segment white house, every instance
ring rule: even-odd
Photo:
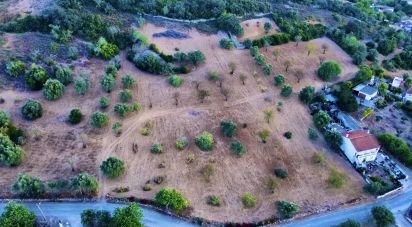
[[[391,87],[394,88],[398,88],[402,86],[403,82],[403,78],[399,77],[395,77],[392,82]]]
[[[375,161],[375,160],[380,149],[380,145],[377,140],[373,135],[369,134],[369,131],[365,130],[355,130],[341,133],[343,140],[342,144],[340,147],[350,161],[352,163],[358,167],[361,166],[365,166],[366,162]]]
[[[412,88],[409,88],[406,92],[403,98],[404,103],[405,102],[410,101],[412,102]]]
[[[354,93],[359,97],[365,100],[370,100],[374,98],[378,95],[378,90],[375,88],[365,84],[360,84],[353,88]]]

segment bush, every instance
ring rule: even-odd
[[[114,157],[109,157],[109,158],[102,162],[102,163],[100,166],[101,171],[107,176],[110,178],[116,178],[123,174],[125,171],[125,165],[123,161]]]
[[[408,166],[412,166],[412,150],[405,141],[393,135],[388,133],[385,133],[378,136],[378,139],[381,144],[385,150],[386,151],[393,155],[397,158],[403,163]]]
[[[346,178],[345,174],[335,169],[331,169],[329,177],[327,181],[330,186],[336,188],[340,188],[345,184]]]
[[[92,113],[91,118],[91,124],[92,126],[97,128],[101,128],[105,126],[109,123],[109,117],[106,113],[98,112],[99,111]]]
[[[341,65],[337,62],[333,60],[329,60],[323,62],[318,70],[318,75],[322,80],[326,81],[330,81],[334,79],[336,77],[342,72]]]
[[[19,60],[11,60],[10,62],[6,64],[6,73],[10,76],[14,77],[18,77],[24,75],[25,71],[25,63]]]
[[[69,47],[68,50],[68,57],[72,60],[76,60],[79,56],[79,52],[77,48],[75,47]]]
[[[85,95],[89,89],[90,87],[90,81],[86,78],[82,77],[76,80],[75,80],[74,84],[75,90],[78,95]]]
[[[97,194],[99,185],[98,184],[98,180],[93,176],[86,173],[81,173],[71,178],[71,188],[72,188],[78,193],[82,195],[95,195]]]
[[[41,117],[43,112],[43,109],[39,101],[29,99],[31,100],[26,101],[26,103],[22,106],[21,111],[22,114],[25,119],[31,121],[37,119]]]
[[[276,204],[277,210],[281,217],[282,218],[287,218],[285,219],[292,218],[295,213],[299,211],[299,206],[296,204],[291,202],[285,201],[277,201]]]
[[[116,83],[114,78],[113,76],[109,74],[105,74],[101,80],[100,82],[102,89],[106,92],[110,93],[114,88]]]
[[[180,137],[182,138],[178,138],[175,143],[176,148],[179,150],[184,150],[188,145],[188,139],[185,137]]]
[[[142,222],[143,214],[143,212],[136,202],[134,202],[129,205],[125,207],[117,208],[114,212],[113,216],[112,221],[113,226],[136,227],[142,227],[144,226]]]
[[[356,221],[351,219],[347,219],[346,221],[341,223],[341,224],[338,225],[338,227],[361,227],[360,223]]]
[[[264,55],[258,53],[254,58],[255,61],[257,65],[264,65],[266,60],[265,59]]]
[[[339,147],[342,145],[343,141],[342,137],[340,133],[336,131],[326,131],[324,135],[326,142],[334,149],[339,150]]]
[[[60,65],[56,67],[55,72],[55,78],[62,83],[62,84],[67,85],[73,82],[73,74],[72,70],[69,67],[61,66]]]
[[[210,195],[208,198],[207,203],[208,204],[212,206],[219,207],[221,204],[220,198],[218,196],[214,195]]]
[[[315,129],[311,128],[309,128],[308,131],[308,136],[310,140],[317,140],[318,136],[319,137]]]
[[[171,70],[167,63],[165,61],[155,54],[151,52],[147,52],[140,54],[136,54],[136,55],[133,59],[133,61],[137,68],[143,71],[148,72],[154,74],[166,74],[170,72]]]
[[[385,227],[390,226],[396,223],[396,222],[395,218],[393,214],[389,209],[384,206],[374,206],[371,211],[372,215],[375,220],[376,225],[379,227]]]
[[[230,148],[236,155],[240,156],[244,155],[247,151],[246,147],[241,141],[237,140],[235,141],[230,144]]]
[[[252,57],[254,57],[258,55],[259,53],[259,47],[255,46],[252,46],[250,49],[250,53]]]
[[[168,80],[169,84],[173,86],[174,87],[180,87],[183,83],[183,78],[180,76],[176,75],[172,75],[170,76],[169,76]]]
[[[44,68],[33,63],[30,68],[25,77],[26,84],[28,85],[31,90],[39,90],[43,88],[43,84],[45,83],[48,78],[48,76],[46,71]]]
[[[231,39],[226,38],[222,38],[219,43],[220,43],[220,46],[221,48],[230,50],[230,49],[234,48],[235,44],[234,43]]]
[[[220,76],[220,74],[216,71],[209,71],[208,74],[208,79],[214,81],[218,80]]]
[[[283,85],[281,91],[281,95],[284,97],[289,97],[292,93],[293,90],[291,86],[287,84],[288,85]]]
[[[119,93],[119,100],[124,103],[127,102],[131,101],[133,97],[133,95],[131,91],[127,89],[123,89],[125,90],[121,90]]]
[[[106,39],[102,37],[100,37],[96,44],[94,48],[94,51],[95,55],[101,57],[105,59],[110,59],[116,55],[119,51],[118,47],[116,45],[109,43],[108,43]]]
[[[119,103],[114,106],[114,111],[121,117],[125,117],[132,112],[137,111],[139,111],[141,107],[140,103],[137,102],[132,104]]]
[[[203,132],[195,138],[195,144],[203,151],[209,151],[213,149],[214,142],[214,138],[212,134],[206,131]]]
[[[274,77],[274,83],[276,86],[280,86],[284,85],[285,81],[285,79],[283,75],[281,74],[280,74]]]
[[[102,96],[99,101],[99,105],[101,109],[105,109],[109,107],[110,105],[110,101],[108,97],[104,96]]]
[[[280,168],[276,168],[274,171],[276,177],[283,179],[286,179],[288,175],[287,171],[284,169]]]
[[[291,139],[293,135],[292,132],[289,131],[284,133],[284,137],[288,139]]]
[[[64,85],[58,80],[52,79],[48,79],[44,85],[43,90],[43,96],[48,100],[53,101],[51,100],[56,100],[63,96],[65,89]]]
[[[163,148],[162,144],[158,143],[153,143],[151,146],[150,151],[154,154],[158,154],[163,153]]]
[[[83,117],[82,113],[80,109],[76,108],[71,110],[68,118],[68,122],[72,124],[76,124],[80,123]]]
[[[272,71],[273,67],[271,64],[265,64],[262,70],[265,75],[270,75]]]
[[[257,201],[256,197],[251,193],[249,192],[245,192],[241,197],[242,204],[243,204],[245,208],[252,208],[256,205]]]
[[[218,28],[234,34],[234,35],[239,36],[243,34],[243,28],[241,27],[239,19],[236,16],[236,15],[228,13],[225,13],[218,17],[216,22]]]
[[[133,88],[136,83],[136,81],[131,75],[127,74],[128,75],[123,76],[121,80],[122,82],[122,84],[124,89],[129,89]]]
[[[220,124],[220,127],[222,132],[224,136],[232,138],[230,137],[232,137],[236,134],[237,130],[237,124],[232,120],[222,120]]]
[[[7,166],[18,166],[22,161],[24,157],[24,152],[22,148],[14,143],[7,135],[2,135],[4,134],[0,133],[0,163]]]
[[[324,152],[315,152],[312,157],[312,160],[314,164],[320,165],[324,165],[326,162],[326,160]]]
[[[36,226],[36,218],[35,213],[31,211],[24,206],[13,201],[9,201],[11,202],[8,202],[4,209],[4,211],[1,215],[0,220],[0,226],[7,227],[15,227],[19,226],[24,227],[31,227]]]
[[[189,201],[178,191],[175,189],[166,187],[161,189],[160,190],[155,196],[155,201],[158,205],[162,206],[166,206],[166,207],[171,209],[176,212],[180,212],[184,210],[188,207],[189,203]]]
[[[315,95],[315,88],[311,86],[306,86],[306,87],[302,89],[302,90],[299,94],[299,98],[303,103],[308,104],[312,101]]]
[[[30,198],[36,198],[42,196],[45,191],[45,187],[42,181],[38,178],[25,174],[19,174],[16,181],[13,185],[12,188],[13,192],[18,194],[23,197]]]
[[[315,126],[319,129],[323,130],[332,120],[331,118],[327,112],[320,110],[322,111],[318,111],[314,116],[313,114],[313,119]]]
[[[206,58],[204,54],[201,51],[197,50],[196,51],[192,51],[187,54],[188,59],[192,62],[193,65],[197,66],[197,65],[205,62]]]

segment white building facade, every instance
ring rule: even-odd
[[[351,163],[358,167],[365,167],[366,163],[369,162],[375,161],[379,150],[380,150],[380,146],[378,142],[374,136],[370,134],[367,130],[355,130],[341,133],[343,141],[342,145],[340,147],[344,153]]]

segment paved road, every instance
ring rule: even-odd
[[[362,204],[355,206],[341,209],[323,214],[311,216],[303,219],[291,221],[291,222],[279,225],[285,227],[320,227],[335,226],[343,222],[349,218],[356,220],[363,223],[371,220],[371,216],[370,211],[373,206],[379,205],[383,205],[390,209],[394,214],[398,225],[404,227],[412,226],[406,219],[404,216],[406,210],[408,209],[412,202],[412,171],[403,166],[401,166],[404,172],[409,176],[409,180],[404,182],[404,186],[403,190],[397,193],[374,201],[369,203]]]
[[[70,226],[71,227],[81,227],[80,213],[85,209],[90,209],[107,210],[112,212],[118,207],[123,205],[109,203],[105,202],[78,202],[68,203],[48,202],[40,203],[40,207],[43,212],[48,220],[62,220],[64,224],[68,221],[70,225],[63,224],[64,227]],[[150,227],[157,227],[161,226],[168,227],[194,227],[195,225],[190,224],[186,222],[160,213],[150,209],[142,208],[144,213],[143,222],[145,226]],[[37,207],[35,203],[26,203],[27,206],[38,215],[41,220],[42,215],[41,212]],[[5,203],[0,203],[0,212],[2,213],[4,209]]]

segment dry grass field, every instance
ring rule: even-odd
[[[319,49],[307,56],[306,43],[302,42],[296,47],[294,43],[260,50],[274,66],[274,73],[270,76],[264,76],[251,57],[248,50],[224,50],[220,48],[218,36],[200,33],[195,30],[186,30],[191,39],[152,38],[152,33],[163,32],[166,28],[147,24],[141,29],[163,52],[171,54],[178,48],[182,51],[200,50],[206,55],[207,61],[189,74],[183,76],[185,80],[181,87],[175,88],[168,84],[165,77],[150,75],[137,70],[133,64],[126,60],[125,53],[121,55],[122,67],[119,73],[116,90],[109,95],[113,105],[117,102],[121,76],[128,73],[137,79],[138,85],[133,89],[134,97],[143,104],[142,111],[123,120],[123,134],[119,137],[115,137],[109,127],[105,130],[92,130],[88,124],[88,118],[92,112],[98,110],[98,99],[103,93],[100,88],[99,80],[104,71],[105,62],[93,58],[85,64],[76,64],[76,74],[87,68],[91,73],[92,89],[84,96],[75,96],[73,85],[68,86],[63,98],[54,102],[45,101],[40,92],[30,92],[14,90],[1,90],[0,94],[6,101],[0,108],[10,110],[16,121],[24,125],[30,133],[28,144],[24,146],[27,156],[23,164],[15,169],[1,168],[0,192],[4,195],[8,193],[10,186],[19,172],[27,172],[46,180],[73,176],[68,160],[73,159],[76,164],[76,172],[87,171],[98,175],[101,181],[100,196],[110,195],[123,197],[132,196],[149,199],[163,186],[175,187],[188,197],[194,210],[193,215],[217,221],[256,221],[275,215],[274,201],[284,199],[298,203],[303,213],[337,206],[357,198],[369,198],[362,192],[363,180],[343,158],[332,151],[326,151],[328,166],[315,166],[311,160],[314,151],[329,150],[323,141],[311,142],[307,137],[308,128],[313,127],[311,117],[306,107],[298,101],[297,93],[305,86],[310,85],[320,88],[323,84],[316,76],[315,72],[319,65],[319,56],[340,61],[343,67],[342,79],[349,79],[357,70],[349,56],[335,44],[325,37],[311,41]],[[243,157],[236,157],[229,148],[230,140],[222,136],[219,126],[221,119],[234,119],[240,128],[236,137],[246,144],[248,151]],[[112,155],[125,160],[127,167],[126,174],[115,180],[106,179],[97,171],[101,162]],[[19,112],[22,101],[30,98],[37,98],[41,100],[46,111],[43,117],[33,123],[23,121]],[[195,136],[205,130],[212,132],[215,136],[215,149],[210,152],[200,151],[193,142]],[[330,188],[326,182],[331,166],[347,174],[346,185],[340,189]],[[280,97],[280,89],[273,85],[273,76],[282,72],[295,90],[290,98]],[[278,180],[278,187],[273,195],[267,188],[267,181],[277,167],[286,168],[290,176],[284,180]],[[85,121],[74,127],[64,122],[70,108],[80,107],[85,115]],[[231,91],[228,101],[225,100],[217,84],[206,79],[209,70],[215,70],[221,73],[223,85]],[[257,206],[251,209],[244,209],[239,197],[245,192],[252,192],[257,198]],[[158,176],[166,176],[165,182],[160,185],[153,184],[153,191],[143,192],[142,185]],[[209,91],[210,95],[202,105],[197,98],[194,81],[200,82],[200,88]],[[180,152],[174,147],[175,139],[185,135],[190,141],[188,148]],[[223,203],[219,208],[207,206],[206,200],[211,193],[222,197]],[[201,174],[201,169],[210,162],[215,171],[208,183]],[[267,143],[263,144],[256,133],[263,128],[271,129],[271,136]],[[153,142],[163,143],[165,153],[158,155],[150,153],[150,147]],[[139,131],[148,120],[154,125],[149,136],[140,135]],[[268,124],[264,121],[263,112],[267,108],[275,112],[272,123]],[[118,194],[111,191],[118,186],[128,186],[130,192]],[[298,68],[303,70],[304,78],[298,83],[294,73]],[[291,60],[293,64],[287,73],[283,64],[285,60]],[[175,105],[173,95],[176,91],[180,93],[179,106]],[[277,60],[271,53],[274,48],[279,48],[281,54]],[[293,132],[293,138],[289,141],[282,136],[287,131]],[[326,42],[330,49],[323,55],[320,46]],[[231,76],[229,66],[232,61],[238,66]],[[248,76],[245,85],[238,79],[241,74]],[[110,109],[111,123],[119,120]],[[132,143],[138,144],[138,153],[132,152]],[[194,156],[194,162],[187,164],[187,157]],[[279,102],[284,103],[280,111],[276,110]],[[158,168],[162,162],[166,168]],[[242,128],[243,123],[248,127]]]

